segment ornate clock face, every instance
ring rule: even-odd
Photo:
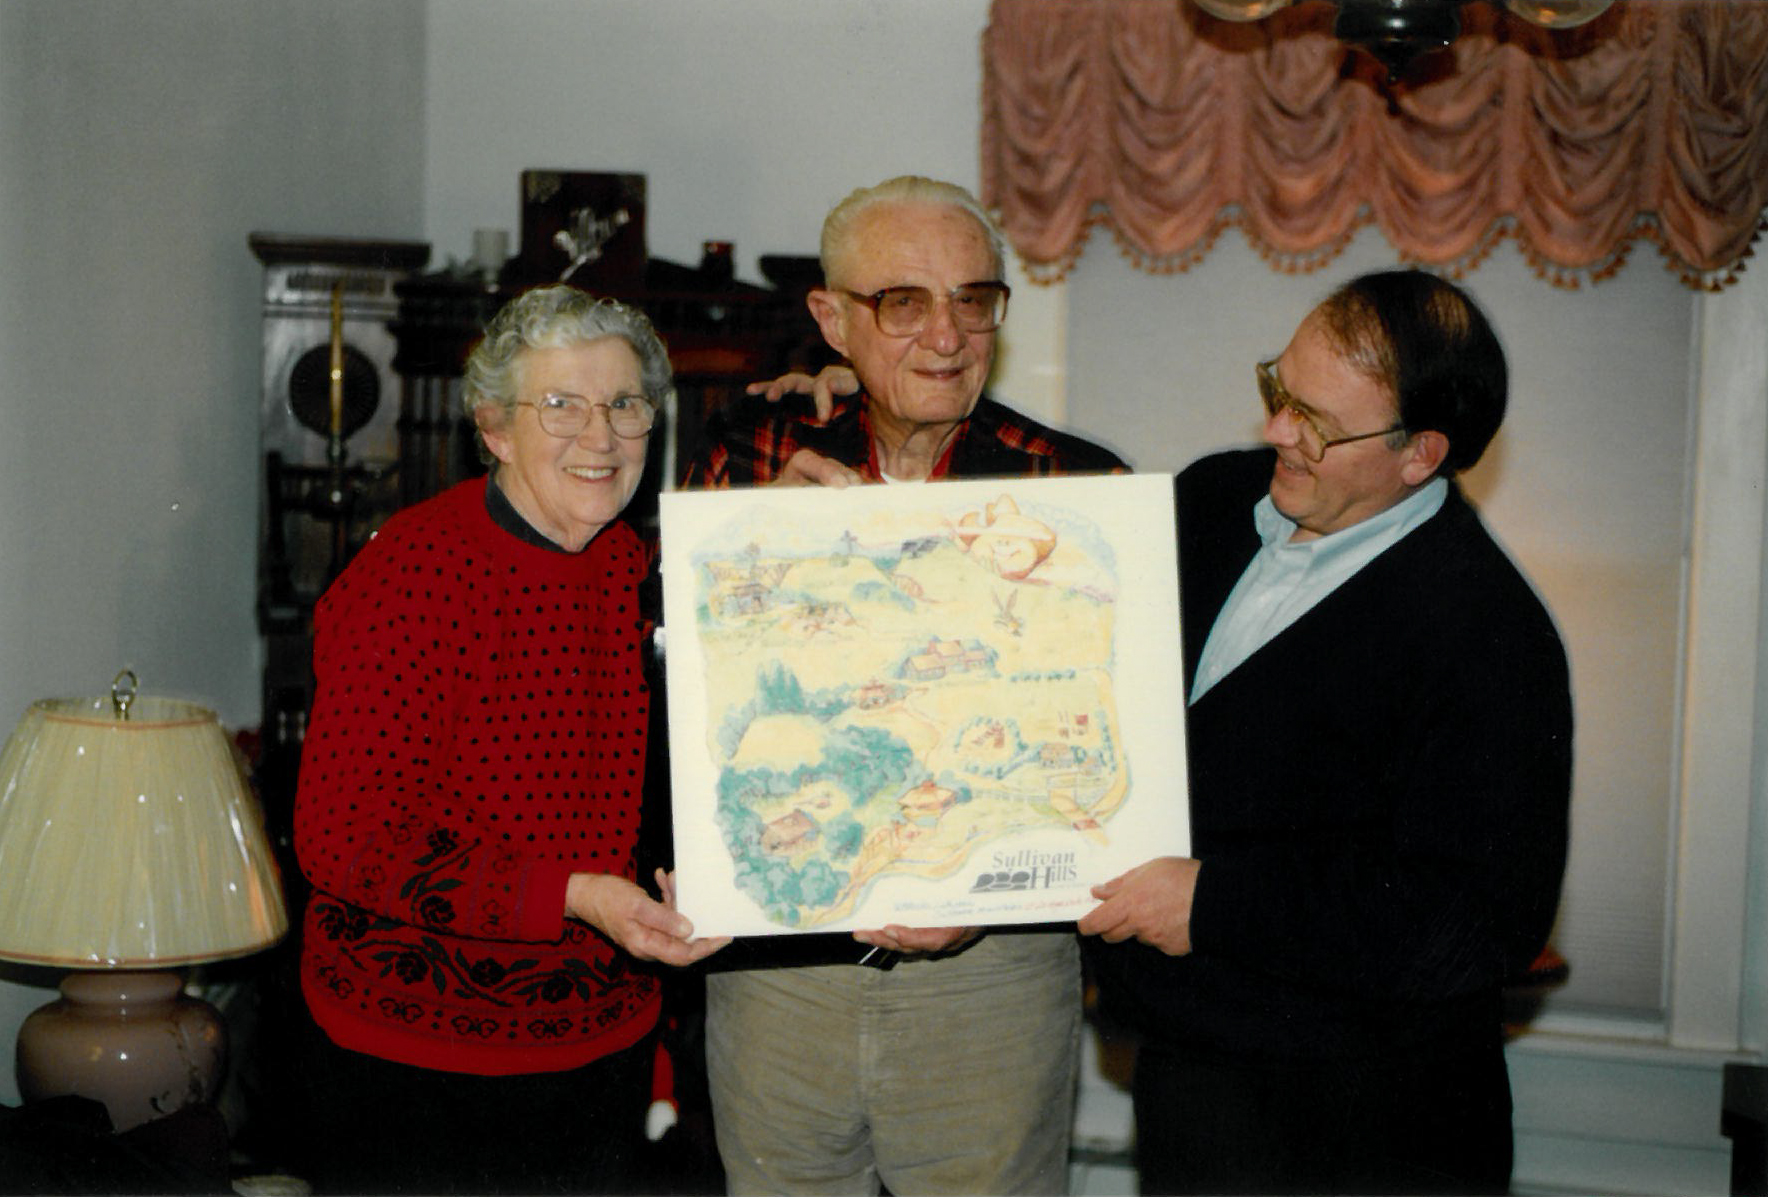
[[[290,372],[288,407],[302,426],[324,437],[331,433],[330,372],[330,344],[320,344],[306,351],[297,359]],[[340,433],[346,439],[370,421],[378,408],[380,381],[376,364],[364,353],[346,342],[343,348],[343,397]]]

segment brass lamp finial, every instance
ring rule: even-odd
[[[113,681],[111,689],[111,699],[116,717],[120,721],[127,721],[129,717],[129,708],[135,699],[138,692],[139,684],[137,676],[131,669],[124,668]]]

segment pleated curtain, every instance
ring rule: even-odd
[[[1360,228],[1374,224],[1405,259],[1463,274],[1510,237],[1540,275],[1560,286],[1576,286],[1612,275],[1641,241],[1655,245],[1665,264],[1691,286],[1716,290],[1732,279],[1761,230],[1768,199],[1768,3],[1623,0],[1585,27],[1555,33],[1483,3],[1463,7],[1461,37],[1393,84],[1373,58],[1333,39],[1334,5],[1312,0],[1253,24],[1218,21],[1185,0],[994,0],[983,46],[982,194],[1036,279],[1059,279],[1077,262],[1095,228],[1104,228],[1138,267],[1155,272],[1182,270],[1202,259],[1226,230],[1238,229],[1277,270],[1308,271],[1330,262]]]

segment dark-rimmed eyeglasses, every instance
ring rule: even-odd
[[[957,286],[944,297],[936,297],[928,288],[917,286],[892,286],[867,294],[845,289],[840,290],[851,299],[870,308],[880,331],[889,336],[911,336],[925,328],[940,298],[949,303],[954,325],[964,333],[992,332],[1005,320],[1010,294],[1009,285],[998,281],[978,281]]]
[[[619,396],[607,402],[592,402],[579,396],[564,394],[547,394],[536,400],[517,400],[518,405],[532,406],[536,409],[541,428],[550,435],[561,438],[575,438],[583,432],[597,409],[604,411],[611,430],[618,437],[636,439],[647,435],[655,423],[656,409],[646,397],[634,395]]]
[[[1286,416],[1293,421],[1297,433],[1296,446],[1310,461],[1320,462],[1326,451],[1335,446],[1392,434],[1404,430],[1404,425],[1399,422],[1380,430],[1334,438],[1326,435],[1311,412],[1288,392],[1276,371],[1276,358],[1257,362],[1255,367],[1259,393],[1268,417]]]

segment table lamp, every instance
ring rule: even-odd
[[[277,942],[288,929],[280,885],[259,808],[214,712],[177,700],[136,696],[136,676],[125,669],[106,698],[45,700],[32,704],[0,754],[0,959],[73,970],[61,983],[61,996],[28,1017],[18,1039],[18,1085],[26,1101],[71,1093],[102,1101],[118,1132],[214,1097],[225,1065],[226,1030],[213,1006],[183,995],[182,966],[247,955]]]

